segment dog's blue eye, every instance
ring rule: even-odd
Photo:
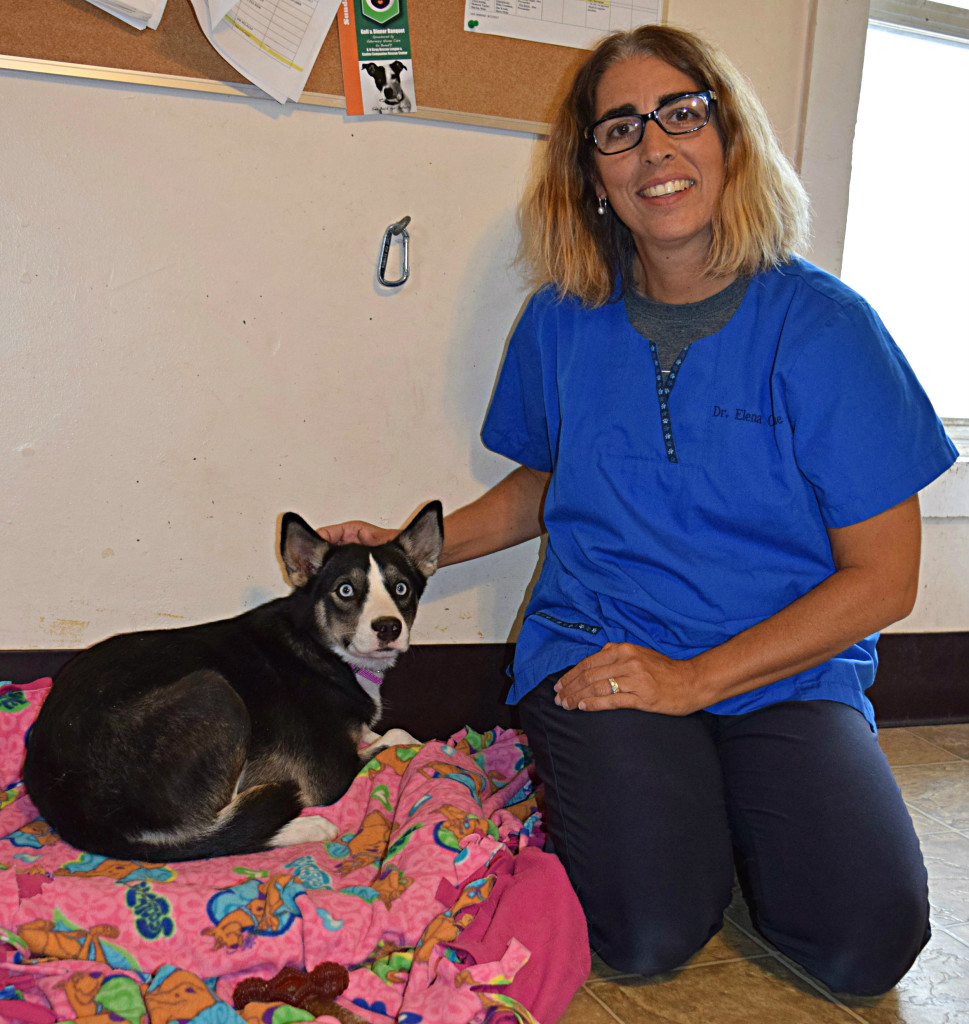
[[[338,595],[343,598],[350,598],[354,596],[354,587],[349,583],[342,583],[337,590]]]
[[[405,596],[408,592],[408,585],[404,582],[398,582],[395,587],[395,593],[399,596]]]

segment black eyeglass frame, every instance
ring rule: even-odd
[[[595,137],[595,129],[603,123],[624,116],[614,113],[610,113],[588,126],[584,132],[586,139],[591,142],[599,153],[605,156],[619,155],[637,147],[644,137],[646,124],[653,120],[665,134],[675,137],[693,133],[700,130],[709,124],[717,97],[716,93],[712,88],[682,93],[672,97],[647,114],[634,112],[627,116],[640,118],[641,124],[639,136],[635,142],[624,149],[607,152],[600,147]],[[707,105],[707,116],[703,123],[698,126],[675,132],[665,127],[657,116],[659,111],[679,101],[691,97],[702,97]]]

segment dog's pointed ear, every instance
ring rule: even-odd
[[[424,506],[398,536],[396,540],[415,563],[423,576],[428,577],[436,571],[439,557],[443,544],[443,509],[440,501],[435,500]]]
[[[281,526],[280,551],[290,581],[294,587],[302,587],[311,581],[317,574],[331,545],[326,541],[303,519],[297,513],[287,512],[283,517]]]

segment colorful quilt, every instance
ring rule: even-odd
[[[88,1024],[176,1024],[287,1024],[298,1021],[362,1021],[368,1024],[554,1024],[588,974],[589,958],[583,916],[558,860],[541,851],[541,828],[524,735],[513,730],[463,731],[447,741],[389,748],[366,765],[338,804],[303,812],[323,816],[338,826],[337,839],[248,855],[178,863],[120,862],[78,851],[60,840],[38,816],[20,781],[25,735],[51,685],[47,679],[0,688],[0,1022],[43,1024],[75,1019]],[[324,962],[345,966],[350,983],[337,998],[335,1013],[320,1015],[280,1001],[233,1006],[233,992],[244,979],[269,979],[287,967],[309,972]]]

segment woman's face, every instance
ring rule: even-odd
[[[653,120],[646,123],[643,139],[635,149],[608,156],[596,152],[595,163],[601,194],[605,193],[614,212],[632,232],[641,260],[657,260],[695,251],[700,264],[707,255],[712,234],[712,219],[719,202],[724,180],[724,155],[720,138],[712,119],[706,126],[691,134],[669,136]],[[655,56],[631,57],[611,66],[601,77],[596,94],[596,121],[610,112],[648,114],[677,94],[701,90],[705,86]]]

